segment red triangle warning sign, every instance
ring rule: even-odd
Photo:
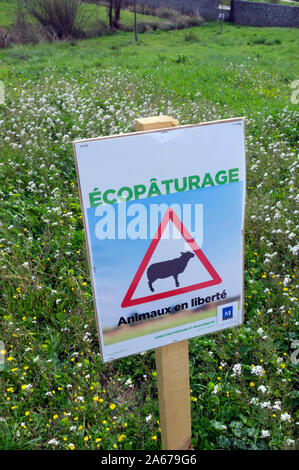
[[[166,212],[156,233],[144,257],[126,294],[121,305],[122,308],[129,307],[165,298],[216,285],[222,282],[221,278],[213,267],[209,261],[173,210],[170,207]],[[155,251],[170,220],[175,226],[188,244],[196,257],[197,257],[213,279],[184,287],[180,287],[166,292],[152,294],[132,300],[132,298],[145,271],[148,266],[153,254]]]

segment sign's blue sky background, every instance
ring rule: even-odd
[[[221,284],[174,297],[169,300],[165,299],[148,304],[142,304],[132,308],[122,309],[120,305],[152,240],[150,239],[133,240],[129,239],[99,240],[95,235],[95,227],[100,218],[95,215],[96,207],[87,209],[91,243],[91,261],[94,277],[98,311],[103,328],[109,328],[117,325],[120,316],[127,316],[133,312],[144,312],[172,304],[179,303],[196,296],[206,296],[225,289],[229,297],[240,294],[242,290],[241,285],[241,264],[242,242],[241,234],[242,222],[242,206],[243,182],[236,182],[230,184],[143,199],[126,203],[127,209],[137,202],[141,204],[146,208],[148,216],[147,222],[149,227],[150,204],[178,204],[183,212],[183,204],[203,204],[203,242],[202,247],[200,233],[193,234],[194,227],[186,226],[206,256],[223,280]],[[188,249],[184,244],[184,240],[163,240],[159,243],[150,263],[180,257],[180,251]],[[180,288],[200,282],[211,278],[201,265],[198,259],[191,258],[185,272],[179,276]],[[173,277],[162,282],[156,281],[154,293],[175,288]],[[137,298],[142,295],[150,295],[145,274],[133,298]],[[115,209],[115,223],[116,229],[118,222],[118,211]],[[150,229],[157,231],[158,224]],[[159,248],[160,243],[164,244],[165,249]],[[134,218],[128,217],[128,221]]]

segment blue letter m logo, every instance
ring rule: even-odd
[[[222,319],[225,320],[232,318],[233,318],[233,306],[228,306],[230,307],[224,307],[222,310]]]

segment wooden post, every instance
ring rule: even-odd
[[[157,377],[160,417],[161,428],[162,432],[162,450],[186,450],[191,449],[191,422],[190,399],[189,370],[188,339],[180,342],[177,342],[155,349],[156,361]],[[178,125],[178,121],[168,116],[156,116],[136,120],[136,131],[142,131],[174,127]]]
[[[175,119],[165,115],[160,115],[162,116],[156,116],[144,118],[136,119],[135,126],[136,124],[136,131],[143,131],[173,127],[178,126],[179,122],[179,121]]]
[[[134,27],[135,41],[138,42],[137,25],[137,13],[136,8],[137,8],[136,4],[136,0],[134,0]]]
[[[155,349],[159,403],[160,417],[162,436],[162,446],[163,450],[184,450],[191,449],[191,422],[190,399],[189,370],[188,340],[174,343]]]

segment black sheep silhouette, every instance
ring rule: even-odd
[[[176,287],[179,287],[178,276],[179,274],[183,273],[189,261],[195,255],[191,252],[184,252],[186,253],[181,252],[181,257],[177,258],[171,260],[155,263],[149,266],[147,270],[147,274],[149,287],[152,292],[154,291],[152,284],[158,279],[166,278],[170,277],[174,277]]]

